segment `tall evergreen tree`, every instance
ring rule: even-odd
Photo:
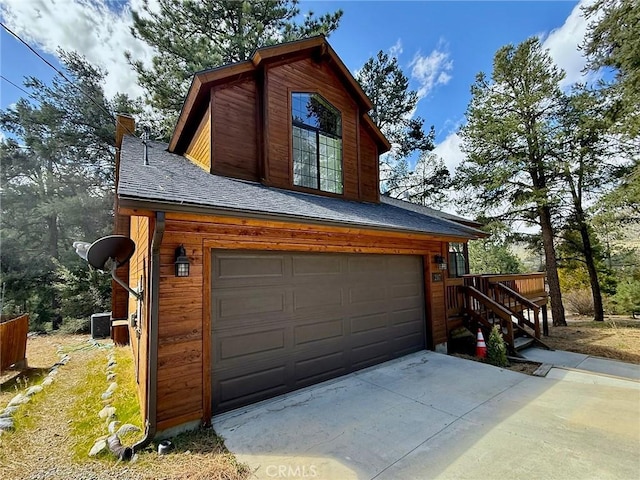
[[[169,138],[189,87],[191,78],[195,72],[229,63],[246,60],[256,48],[322,34],[328,35],[338,27],[342,10],[316,17],[312,11],[300,19],[299,0],[209,0],[205,1],[183,0],[159,0],[151,5],[148,0],[144,0],[141,11],[132,11],[133,19],[132,34],[152,46],[156,52],[149,68],[139,61],[134,61],[128,52],[126,56],[137,73],[139,81],[146,93],[146,100],[162,117],[162,134],[165,139]]]
[[[6,287],[5,310],[28,311],[37,323],[56,322],[64,315],[83,316],[102,308],[109,296],[108,279],[104,285],[99,278],[88,273],[88,265],[77,257],[71,246],[74,240],[93,240],[111,230],[112,220],[114,137],[114,111],[131,111],[132,105],[126,97],[105,98],[102,86],[105,73],[89,65],[84,58],[74,53],[60,52],[60,57],[71,83],[56,77],[50,86],[35,78],[26,78],[25,85],[32,92],[29,98],[22,98],[14,106],[0,113],[0,126],[9,135],[0,142],[2,169],[0,173],[2,226],[1,281]],[[88,294],[84,302],[75,302],[80,309],[68,309],[63,301],[65,285],[60,281],[63,274],[89,284]]]
[[[395,56],[379,51],[375,57],[371,57],[356,74],[356,78],[374,105],[369,113],[373,121],[392,144],[392,151],[380,158],[381,187],[384,192],[396,197],[407,196],[411,199],[424,203],[433,196],[441,195],[449,178],[448,171],[442,162],[434,156],[428,154],[434,147],[435,132],[432,127],[428,133],[424,129],[424,119],[413,116],[419,99],[416,91],[409,89],[409,81],[402,71]],[[407,160],[415,151],[420,155],[416,170],[412,171]]]
[[[480,212],[493,213],[502,220],[522,220],[540,225],[544,249],[554,325],[566,325],[565,315],[560,287],[554,241],[554,229],[552,215],[556,200],[553,187],[559,173],[554,154],[555,131],[562,97],[558,84],[564,75],[554,64],[548,53],[543,50],[537,38],[531,38],[516,46],[510,45],[500,48],[495,55],[491,79],[480,73],[471,89],[472,98],[466,113],[467,123],[462,129],[463,149],[467,157],[457,171],[457,183],[463,188],[469,187],[473,190],[467,201]]]
[[[589,61],[588,65],[589,69],[612,68],[616,75],[614,82],[606,84],[609,100],[610,111],[618,131],[624,132],[633,137],[640,135],[640,3],[636,0],[598,0],[584,8],[586,15],[591,20],[583,49]]]

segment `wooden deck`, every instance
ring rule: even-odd
[[[548,335],[547,314],[548,295],[545,289],[546,273],[535,273],[504,275],[468,275],[447,281],[447,311],[450,329],[462,324],[474,330],[482,327],[486,335],[493,325],[499,324],[508,347],[513,354],[534,342],[546,348],[541,339],[541,334]]]

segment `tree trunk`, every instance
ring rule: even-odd
[[[550,207],[546,206],[540,206],[539,212],[544,250],[548,284],[549,284],[549,291],[551,299],[551,308],[553,323],[554,326],[566,326],[565,313],[562,300],[554,242],[553,225],[552,227]]]
[[[588,272],[594,305],[594,321],[604,321],[604,312],[601,292],[598,275],[594,259],[590,237],[587,225],[584,218],[584,213],[580,207],[576,206],[580,228],[580,232],[583,245],[583,251]]]

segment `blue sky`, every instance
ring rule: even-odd
[[[470,98],[469,89],[479,71],[490,73],[493,55],[498,48],[509,43],[518,43],[533,35],[541,36],[558,64],[567,71],[568,83],[579,80],[584,63],[576,47],[582,41],[586,23],[580,14],[577,1],[473,1],[469,2],[457,1],[301,1],[303,13],[310,9],[319,14],[341,8],[344,12],[340,27],[328,40],[350,70],[355,71],[370,57],[380,50],[396,52],[404,72],[411,80],[411,86],[422,94],[416,113],[437,129],[437,152],[452,170],[460,161],[459,139],[455,132],[464,119],[464,113]],[[139,6],[142,0],[100,2],[91,0],[0,0],[0,14],[4,23],[54,62],[56,48],[75,49],[109,71],[106,89],[109,94],[124,90],[134,95],[141,93],[135,82],[135,77],[124,59],[123,50],[130,50],[135,57],[149,60],[150,50],[129,35],[130,17],[127,8]],[[1,74],[19,85],[25,75],[33,75],[45,80],[51,79],[54,72],[3,30],[0,36]],[[3,80],[0,87],[0,107],[5,108],[24,94]]]

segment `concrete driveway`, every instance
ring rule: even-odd
[[[427,479],[436,478],[469,479],[637,479],[640,468],[640,384],[630,379],[611,384],[595,384],[529,376],[470,361],[431,352],[420,352],[410,356],[249,407],[214,417],[214,429],[226,440],[226,446],[254,471],[254,478],[357,479]]]

